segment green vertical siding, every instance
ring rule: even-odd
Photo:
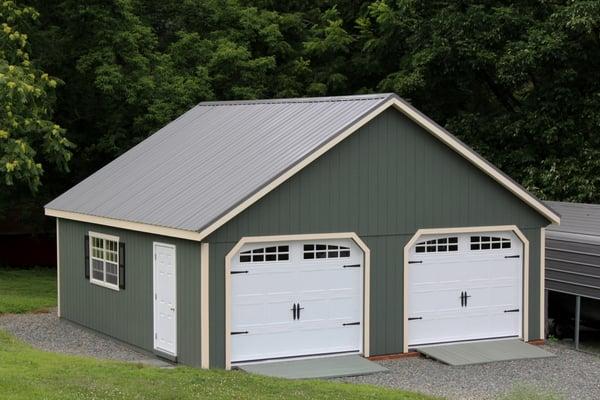
[[[530,338],[538,338],[539,331],[539,228],[547,225],[548,221],[512,194],[439,141],[395,110],[388,110],[212,234],[207,240],[210,244],[210,332],[211,366],[224,366],[224,256],[242,236],[338,232],[356,232],[371,249],[371,343],[372,355],[402,352],[403,246],[419,228],[502,225],[515,224],[525,232],[531,242],[530,311]]]
[[[60,235],[60,279],[61,313],[63,318],[101,332],[149,351],[153,351],[153,242],[161,242],[175,245],[177,258],[177,312],[178,332],[177,336],[178,358],[181,363],[200,366],[200,243],[183,240],[61,219],[59,223]],[[84,236],[90,231],[118,236],[126,245],[126,290],[116,291],[95,285],[86,280],[84,274],[85,257],[84,252]]]

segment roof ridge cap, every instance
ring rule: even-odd
[[[272,99],[238,100],[208,101],[198,103],[197,106],[224,106],[247,105],[289,104],[310,103],[342,102],[355,101],[381,100],[396,96],[394,93],[379,93],[375,94],[352,95],[340,96],[307,97]]]

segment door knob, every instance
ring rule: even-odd
[[[170,308],[171,311],[175,311],[175,308],[171,307],[173,308]]]

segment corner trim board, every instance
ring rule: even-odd
[[[210,349],[209,336],[209,285],[209,243],[203,242],[201,246],[201,323],[201,368],[209,369],[210,365],[210,358],[209,353]]]
[[[60,232],[59,223],[60,219],[58,217],[56,220],[56,255],[57,259],[56,263],[57,271],[57,315],[60,319],[61,315],[61,299],[60,276]]]
[[[529,307],[529,242],[525,236],[516,225],[502,225],[498,226],[481,226],[446,228],[438,228],[418,229],[404,247],[403,252],[403,353],[408,353],[409,349],[408,336],[408,287],[409,253],[410,249],[422,235],[461,233],[484,232],[509,231],[514,232],[523,244],[523,293],[522,306],[523,310],[522,317],[522,326],[521,335],[523,340],[527,341],[529,337],[529,325],[528,321]]]
[[[545,235],[546,231],[545,228],[541,228],[540,233],[540,323],[540,340],[544,340],[545,338],[546,319],[545,316],[546,312],[545,311]]]
[[[340,233],[304,234],[243,237],[235,244],[225,257],[225,352],[225,370],[231,370],[231,275],[232,259],[244,244],[251,243],[285,241],[321,240],[334,239],[351,239],[360,247],[364,254],[363,299],[363,314],[362,351],[364,357],[370,357],[370,250],[366,244],[355,232],[344,232]]]

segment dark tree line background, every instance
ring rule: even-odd
[[[0,5],[0,18],[27,35],[24,47],[29,56],[32,82],[47,91],[47,96],[23,101],[29,111],[41,107],[45,119],[53,122],[54,135],[39,129],[22,131],[18,144],[26,142],[33,152],[30,158],[40,169],[29,174],[26,160],[14,165],[20,146],[5,142],[18,134],[6,128],[8,139],[0,137],[0,217],[29,225],[34,230],[42,230],[41,206],[48,200],[89,175],[200,101],[331,95],[392,91],[406,98],[542,199],[600,203],[600,1],[459,1],[379,0],[375,1],[275,0],[33,0]],[[0,33],[0,90],[14,90],[2,76],[23,55],[8,44],[18,41],[5,28]],[[37,12],[34,19],[17,12],[27,5]],[[9,120],[0,109],[0,128]],[[46,142],[53,137],[54,154]],[[43,83],[55,79],[56,87]]]

